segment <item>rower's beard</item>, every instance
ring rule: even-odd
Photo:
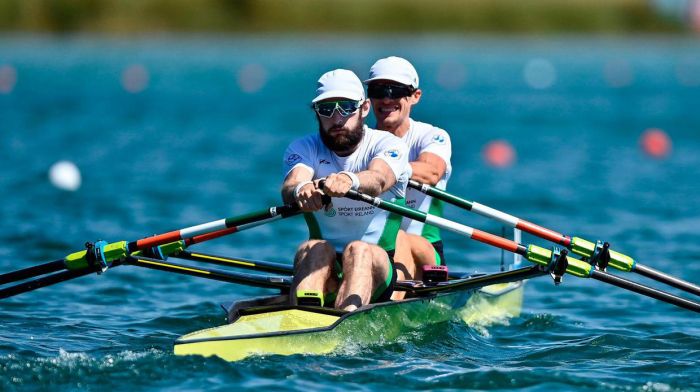
[[[353,128],[348,128],[344,126],[337,127],[333,127],[327,130],[324,130],[319,120],[319,134],[323,143],[332,151],[340,154],[354,151],[354,150],[361,141],[363,136],[363,122],[358,122],[357,126]],[[328,135],[331,131],[335,132],[334,136]]]

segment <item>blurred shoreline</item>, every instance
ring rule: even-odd
[[[350,3],[333,0],[203,0],[195,2],[176,0],[0,0],[0,32],[79,33],[101,33],[111,35],[136,35],[163,32],[196,32],[249,34],[270,33],[326,33],[330,32],[375,33],[445,33],[524,34],[597,33],[626,35],[638,33],[692,33],[692,15],[698,3],[694,0],[679,0],[672,2],[661,0],[568,0],[436,0],[432,1],[412,0],[356,0]]]

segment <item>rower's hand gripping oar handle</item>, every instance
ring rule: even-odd
[[[331,204],[332,202],[332,198],[324,193],[322,197],[322,203],[327,209]],[[319,180],[319,189],[322,191],[325,186],[325,177]]]

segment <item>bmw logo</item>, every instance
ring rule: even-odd
[[[387,150],[385,153],[386,156],[391,158],[396,159],[400,157],[401,155],[398,149],[391,149],[391,150]]]

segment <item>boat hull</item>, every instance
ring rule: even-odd
[[[523,282],[512,282],[488,286],[478,289],[443,292],[428,296],[399,301],[368,305],[353,312],[347,312],[311,307],[288,306],[286,296],[266,297],[234,304],[229,311],[230,324],[195,332],[181,337],[175,342],[174,351],[176,355],[218,356],[228,361],[237,361],[255,355],[328,354],[349,347],[393,342],[405,333],[428,325],[455,320],[460,320],[474,326],[484,326],[511,317],[517,317],[520,313],[523,297]]]

